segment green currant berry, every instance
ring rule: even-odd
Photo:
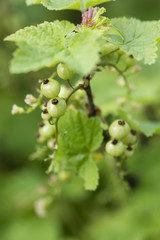
[[[39,128],[39,132],[40,136],[45,137],[43,138],[48,138],[52,137],[55,133],[55,125],[50,125],[49,123],[47,124],[46,124]]]
[[[131,67],[135,65],[136,62],[133,56],[131,54],[129,57],[128,55],[125,59],[125,63],[127,67]]]
[[[78,98],[78,99],[82,99],[82,98],[86,97],[86,91],[82,89],[79,89],[76,93],[76,94]]]
[[[77,90],[74,94],[73,93],[70,99],[70,101],[76,102],[80,103],[79,102],[85,99],[86,95],[86,94],[85,90],[82,90],[81,89]]]
[[[41,107],[42,112],[45,108],[46,110],[47,105],[47,101],[44,101],[42,105],[41,106]]]
[[[60,171],[58,176],[61,181],[65,181],[69,179],[70,175],[70,173],[65,171],[61,171],[61,173]]]
[[[52,98],[57,97],[60,91],[60,86],[59,82],[53,79],[44,79],[41,85],[41,92],[44,96],[48,98]]]
[[[128,124],[128,123],[123,120],[117,120],[113,122],[109,128],[109,132],[110,136],[114,139],[120,140],[127,136],[129,134],[130,128]]]
[[[121,56],[125,54],[126,53],[122,50],[118,50],[117,52],[119,56]]]
[[[109,42],[107,42],[104,46],[103,44],[102,50],[102,54],[109,54],[117,49],[117,46]]]
[[[45,120],[49,120],[51,117],[49,114],[47,109],[46,108],[42,110],[41,115],[42,119]]]
[[[65,85],[61,85],[60,93],[59,93],[58,97],[66,99],[68,96],[70,92],[70,91]]]
[[[47,107],[47,109],[49,113],[53,118],[57,118],[63,115],[64,115],[64,114],[66,110],[66,103],[64,99],[57,97],[52,99],[48,102]]]
[[[124,156],[127,157],[131,157],[132,156],[134,152],[132,147],[131,146],[127,146],[126,151],[125,149]]]
[[[38,131],[35,135],[36,138],[38,142],[42,143],[42,142],[46,141],[46,138],[42,136],[41,136],[39,132]]]
[[[132,129],[133,130],[130,130],[129,134],[122,140],[125,145],[134,145],[136,143],[137,139],[137,132],[136,131]]]
[[[60,78],[67,80],[71,78],[72,78],[73,74],[74,74],[73,70],[69,68],[66,64],[60,63],[57,68],[57,73]]]
[[[107,152],[108,153],[112,156],[114,157],[118,157],[122,155],[125,149],[125,148],[124,144],[120,141],[118,141],[114,139],[115,140],[111,140],[107,143],[105,148]]]

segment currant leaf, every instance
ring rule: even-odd
[[[64,0],[26,0],[28,6],[29,5],[38,4],[40,3],[44,5],[47,9],[52,10],[59,10],[68,9],[83,10],[83,11],[87,8],[91,6],[95,6],[99,4],[111,1],[115,1],[113,0],[66,0],[68,1]]]
[[[64,116],[60,118],[58,126],[59,130],[58,145],[58,149],[55,160],[55,166],[58,170],[58,168],[72,168],[76,170],[89,158],[88,156],[99,147],[102,141],[102,130],[99,118],[88,118],[85,113],[81,111],[77,111],[69,110]]]
[[[81,32],[76,33],[78,34],[74,34],[72,38],[70,39],[68,48],[66,48],[61,57],[64,63],[65,63],[77,73],[81,74],[82,75],[86,75],[90,73],[94,68],[98,62],[100,57],[99,54],[103,41],[98,33],[90,31],[83,31]]]
[[[38,4],[42,2],[42,0],[26,0],[27,5],[29,5]]]
[[[101,38],[99,33],[90,31],[85,31],[72,34],[68,38],[67,36],[74,30],[75,26],[67,21],[56,21],[52,23],[47,22],[40,24],[37,27],[31,26],[18,31],[14,34],[9,36],[4,40],[11,41],[15,41],[19,48],[15,51],[13,59],[11,62],[10,72],[15,73],[25,73],[31,71],[36,71],[42,68],[47,67],[52,67],[60,62],[64,62],[70,67],[77,73],[81,75],[86,75],[90,73],[94,68],[96,64],[99,60],[99,53],[101,48],[102,42]]]
[[[18,49],[14,53],[14,57],[11,63],[10,71],[13,73],[25,73],[31,71],[35,71],[44,67],[48,67],[53,65],[58,62],[58,54],[64,50],[65,45],[65,41],[62,29],[58,26],[56,20],[56,23],[50,23],[46,22],[41,24],[36,27],[33,26],[24,28],[23,30],[20,30],[13,34],[7,37],[5,40],[10,41],[14,41],[18,44]]]
[[[154,136],[152,135],[154,134],[160,134],[160,122],[143,121],[140,121],[139,124],[140,130],[148,137]]]
[[[128,19],[124,17],[122,18],[115,18],[111,20],[111,23],[113,27],[115,27],[114,31],[108,32],[106,36],[108,40],[112,43],[117,44],[118,47],[126,53],[133,56],[136,60],[141,61],[142,61],[146,64],[152,64],[154,63],[157,56],[157,44],[159,40],[160,36],[160,21],[141,21],[133,18],[129,19]]]
[[[160,122],[157,122],[145,120],[140,120],[132,117],[130,113],[129,115],[126,111],[122,110],[119,110],[120,115],[128,122],[131,128],[137,130],[138,132],[142,132],[146,137],[150,137],[154,135],[152,134],[160,134]]]
[[[84,182],[84,186],[86,190],[92,190],[92,191],[96,189],[98,185],[99,177],[99,173],[98,168],[96,164],[91,157],[80,167],[79,174],[82,179],[83,177]]]

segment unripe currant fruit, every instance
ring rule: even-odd
[[[52,99],[48,102],[47,107],[47,109],[49,113],[53,118],[57,118],[63,115],[64,115],[64,114],[66,110],[66,101],[64,99],[57,97]]]
[[[55,126],[56,125],[51,125],[48,123],[46,124],[45,124],[41,127],[39,128],[39,132],[40,136],[45,137],[43,138],[48,138],[52,137],[55,133],[55,129],[56,131]]]
[[[128,55],[125,59],[125,63],[127,67],[131,67],[135,65],[136,62],[133,56],[131,54],[129,57]]]
[[[46,138],[40,135],[39,131],[38,134],[37,132],[35,136],[37,140],[39,143],[42,143],[46,141]]]
[[[48,112],[47,108],[44,108],[41,113],[41,116],[43,120],[49,120],[51,117],[49,113]]]
[[[41,85],[41,92],[44,96],[48,98],[52,98],[57,97],[60,91],[60,86],[59,82],[53,79],[44,79]]]
[[[121,56],[125,54],[126,53],[122,50],[118,50],[117,52],[119,56],[120,55]]]
[[[110,136],[114,139],[120,140],[127,136],[129,134],[130,128],[128,124],[128,123],[123,120],[117,120],[113,122],[109,128],[109,132]]]
[[[72,95],[70,98],[70,101],[76,102],[80,102],[81,100],[85,99],[86,95],[86,94],[85,90],[81,89],[78,90],[73,94]]]
[[[117,49],[117,46],[109,42],[108,42],[104,44],[102,48],[102,54],[109,54]]]
[[[57,68],[57,73],[59,77],[63,79],[68,80],[71,78],[72,78],[72,77],[74,73],[75,72],[66,65],[67,64],[60,63]]]
[[[134,145],[136,143],[137,139],[137,132],[136,131],[132,129],[133,130],[130,130],[129,134],[122,140],[125,145]]]
[[[61,85],[60,93],[59,93],[58,97],[66,99],[68,96],[70,92],[69,87],[68,89],[65,85]]]
[[[108,153],[112,156],[114,157],[118,157],[122,155],[124,152],[125,148],[124,144],[120,141],[118,141],[114,139],[115,140],[111,140],[107,143],[105,148],[107,152]]]
[[[124,157],[131,157],[132,156],[134,152],[132,147],[131,146],[127,146],[127,148],[126,148],[124,153]]]

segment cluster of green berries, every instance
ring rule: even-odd
[[[123,120],[117,120],[113,122],[109,128],[109,133],[111,137],[111,139],[106,145],[106,150],[111,156],[116,157],[121,157],[119,156],[126,157],[130,157],[133,153],[133,148],[132,146],[136,143],[137,139],[137,132],[129,127],[128,123]]]
[[[49,100],[45,102],[44,103],[42,107],[41,118],[42,116],[43,121],[40,125],[39,132],[40,137],[44,139],[47,139],[53,136],[54,136],[56,130],[55,129],[55,125],[51,125],[48,120],[52,120],[52,124],[54,124],[55,123],[57,118],[61,117],[66,111],[67,106],[66,101],[66,99],[70,91],[63,85],[61,86],[59,82],[57,80],[49,78],[50,79],[44,79],[42,82],[40,87],[42,95],[47,98],[49,98]],[[59,77],[63,79],[68,80],[73,76],[74,72],[65,64],[60,63],[57,68],[57,73]]]

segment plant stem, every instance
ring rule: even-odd
[[[92,76],[90,75],[86,77],[84,77],[84,89],[86,92],[88,100],[89,116],[89,117],[96,116],[96,107],[93,100],[93,96],[90,84],[90,80],[92,79],[93,75]]]
[[[71,83],[69,79],[67,81],[69,86],[73,89],[74,89],[74,88]]]
[[[57,72],[53,72],[49,78],[51,78],[51,79],[55,77],[57,74]]]
[[[57,118],[55,124],[56,131],[55,134],[55,144],[59,143],[58,142],[58,124],[59,118]]]
[[[66,99],[66,102],[67,104],[70,98],[77,90],[82,89],[83,89],[84,85],[83,84],[79,84],[77,87],[73,88],[73,89],[70,93]]]
[[[101,53],[101,57],[103,57],[115,52],[120,49],[119,48],[118,46],[117,48],[106,53],[102,54]]]
[[[127,96],[128,100],[131,98],[130,94],[131,96],[131,91],[129,87],[129,85],[127,79],[127,78],[124,73],[128,70],[128,68],[127,66],[124,70],[120,70],[115,64],[105,62],[103,63],[98,64],[98,66],[104,66],[102,67],[109,66],[114,67],[119,74],[120,75],[124,78],[125,83],[127,92]]]
[[[130,190],[130,185],[128,181],[128,177],[127,179],[128,174],[126,168],[124,164],[124,159],[123,159],[120,157],[116,157],[115,160],[117,170],[120,178],[123,183],[124,183],[127,190]]]
[[[121,75],[125,72],[121,70],[117,67],[117,66],[111,63],[105,62],[99,64],[96,66],[103,66],[101,67],[109,66],[114,67],[119,74]]]

